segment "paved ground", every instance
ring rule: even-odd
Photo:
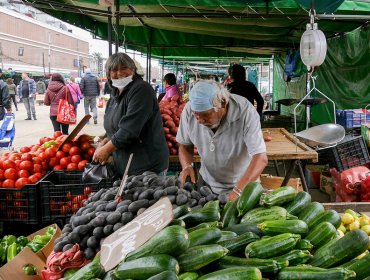
[[[19,103],[18,106],[19,111],[15,111],[14,105],[13,110],[15,114],[16,120],[15,119],[16,134],[13,146],[16,149],[21,147],[33,144],[38,143],[39,139],[44,136],[49,136],[53,135],[53,128],[49,116],[50,107],[42,105],[36,105],[37,120],[24,120],[27,116],[26,110],[23,103]],[[98,124],[94,125],[90,119],[90,123],[83,128],[82,132],[85,133],[96,136],[104,134],[103,122],[104,108],[98,108]],[[78,106],[78,111],[77,116],[79,121],[84,115],[83,103]],[[71,125],[68,132],[71,132],[75,126]]]

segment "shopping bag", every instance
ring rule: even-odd
[[[64,124],[76,124],[76,114],[74,108],[74,106],[68,102],[68,97],[67,86],[65,89],[65,97],[64,99],[60,99],[58,107],[57,116],[57,121]]]
[[[102,97],[99,97],[98,102],[98,108],[103,108],[104,106],[104,101]]]
[[[115,174],[113,166],[110,164],[103,165],[99,164],[91,163],[87,163],[83,172],[82,178],[82,182],[86,184],[87,183],[98,183],[102,181],[103,180],[107,180],[111,181],[115,178]]]

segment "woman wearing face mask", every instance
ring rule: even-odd
[[[105,66],[108,82],[112,89],[112,94],[107,104],[104,119],[104,127],[106,131],[105,137],[96,151],[93,158],[95,162],[103,164],[107,163],[112,154],[115,168],[118,174],[122,176],[130,154],[134,154],[129,171],[129,175],[134,175],[141,174],[146,171],[152,171],[161,175],[165,175],[168,165],[169,154],[162,126],[162,119],[155,93],[150,84],[144,81],[141,76],[137,74],[134,61],[127,55],[123,53],[117,53],[109,57]]]

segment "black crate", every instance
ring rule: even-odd
[[[39,184],[30,184],[26,185],[21,189],[11,188],[13,189],[5,188],[0,188],[0,222],[21,222],[27,224],[37,224],[39,221],[39,216],[40,212],[39,205]]]
[[[77,208],[77,204],[88,197],[84,193],[85,188],[90,187],[92,192],[95,192],[102,188],[108,188],[112,187],[113,182],[108,180],[103,180],[98,183],[82,183],[82,171],[52,171],[40,181],[41,219],[42,222],[54,222],[58,220],[63,220],[70,217]]]
[[[320,161],[328,163],[330,167],[335,168],[340,172],[348,169],[366,164],[370,162],[369,153],[362,136],[357,137],[347,137],[339,143],[334,147],[326,149],[319,151],[319,157]]]

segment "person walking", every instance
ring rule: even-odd
[[[7,85],[1,78],[2,74],[2,69],[0,69],[0,120],[3,120],[5,115],[5,111],[6,109],[6,113],[10,114],[12,112],[11,107],[11,103],[10,99],[9,92]]]
[[[84,102],[85,114],[88,115],[90,110],[91,110],[93,114],[94,124],[97,124],[97,103],[96,99],[99,95],[100,91],[100,87],[99,82],[97,78],[94,74],[91,73],[90,69],[86,69],[85,71],[85,75],[81,80],[80,86],[82,93],[84,97]]]
[[[74,77],[70,77],[70,81],[67,85],[68,88],[72,96],[74,102],[74,106],[76,114],[77,117],[77,108],[80,101],[83,97],[79,86],[76,82],[75,84],[75,79]]]
[[[19,88],[19,93],[18,93],[23,102],[27,112],[27,116],[29,116],[24,120],[32,120],[31,117],[31,113],[32,115],[34,120],[37,120],[36,115],[35,106],[36,88],[36,84],[34,80],[30,78],[26,72],[22,73],[22,80],[20,81]]]
[[[17,92],[16,85],[15,86],[14,82],[12,78],[8,78],[7,81],[7,85],[10,97],[13,102],[17,112],[18,110],[18,108],[16,98],[16,90]]]
[[[38,79],[40,80],[36,83],[36,92],[39,94],[44,94],[46,90],[46,86],[42,79]]]
[[[59,101],[64,98],[67,93],[68,102],[73,105],[74,103],[72,96],[65,84],[64,78],[58,73],[54,73],[51,77],[44,99],[44,103],[46,106],[50,106],[50,118],[55,132],[56,131],[61,131],[64,135],[68,135],[69,125],[58,122],[57,120]]]

